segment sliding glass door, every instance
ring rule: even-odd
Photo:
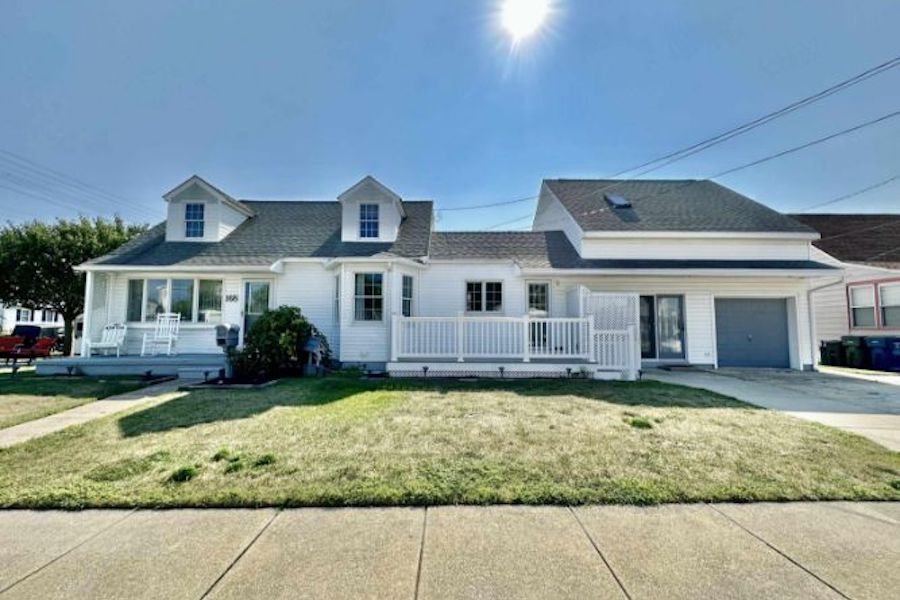
[[[644,359],[655,359],[666,360],[683,359],[685,355],[684,330],[684,305],[683,296],[677,295],[662,295],[658,296],[640,296],[640,320],[641,354]]]

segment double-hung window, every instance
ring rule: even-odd
[[[182,322],[213,323],[221,322],[222,310],[223,280],[201,279],[130,279],[127,286],[126,319],[130,322],[154,322],[159,314],[170,312],[180,314]]]
[[[379,205],[368,203],[360,205],[359,238],[379,238]]]
[[[408,275],[403,275],[402,280],[401,307],[401,312],[404,317],[412,317],[413,295],[413,277]]]
[[[851,286],[849,289],[849,294],[851,318],[851,325],[854,327],[876,327],[875,302],[875,287],[870,284],[868,285]]]
[[[502,306],[503,298],[502,282],[490,281],[481,281],[477,282],[467,282],[466,287],[466,312],[502,312],[503,308]]]
[[[383,317],[383,273],[356,273],[355,278],[355,321],[381,321]]]
[[[881,316],[881,325],[884,327],[889,327],[893,328],[900,327],[900,283],[880,285],[879,293]]]
[[[20,308],[16,310],[16,322],[30,322],[32,319],[32,313],[31,309]]]
[[[204,238],[204,221],[205,205],[202,203],[187,203],[185,206],[185,238]]]

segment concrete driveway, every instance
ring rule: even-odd
[[[0,595],[2,599],[241,599],[492,599],[647,599],[893,599],[900,585],[900,503],[795,503],[785,504],[554,507],[546,506],[466,506],[348,509],[107,511],[60,512],[0,511]]]
[[[736,398],[743,401],[835,427],[864,436],[895,451],[900,451],[900,386],[894,384],[894,379],[866,379],[834,373],[806,372],[772,369],[747,369],[723,368],[716,370],[696,370],[666,371],[655,369],[645,371],[644,378],[705,389]]]

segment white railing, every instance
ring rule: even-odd
[[[409,359],[454,359],[460,362],[475,359],[510,359],[528,362],[532,359],[575,359],[593,362],[595,337],[592,317],[574,318],[509,317],[475,317],[460,315],[453,317],[403,317],[395,314],[393,321],[392,360]]]

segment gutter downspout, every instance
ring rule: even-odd
[[[815,309],[813,298],[813,293],[839,284],[845,284],[846,278],[842,275],[840,279],[812,288],[807,289],[808,316],[811,358],[811,363],[813,370],[816,370],[817,363],[816,350]]]

